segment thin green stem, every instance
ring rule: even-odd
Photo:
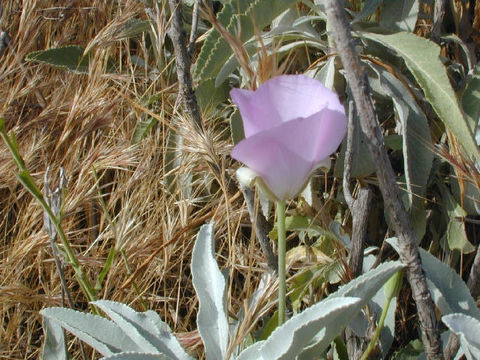
[[[63,246],[63,251],[67,261],[74,269],[77,280],[89,302],[96,300],[96,294],[75,255],[67,239],[66,235],[61,226],[59,217],[55,215],[50,207],[45,200],[41,192],[36,185],[33,178],[28,171],[22,158],[18,150],[18,148],[14,134],[9,137],[4,128],[4,122],[2,118],[0,118],[0,134],[7,146],[20,172],[17,177],[20,182],[38,201],[56,229],[57,234],[61,241]],[[91,310],[96,313],[97,311],[93,305]]]
[[[368,346],[366,350],[362,356],[361,360],[367,360],[370,354],[373,350],[380,336],[381,331],[383,327],[391,302],[391,301],[393,297],[387,297],[387,299],[384,307],[383,308],[381,316],[373,337]]]
[[[75,255],[67,239],[66,235],[57,218],[52,211],[48,205],[43,198],[37,198],[40,203],[54,225],[58,235],[61,241],[63,246],[63,250],[66,256],[67,261],[74,269],[77,280],[89,302],[97,300],[96,293],[92,287],[78,260]],[[93,306],[92,309],[95,313],[95,309]]]
[[[96,282],[95,286],[95,290],[99,292],[100,291],[102,290],[102,284],[112,265],[116,256],[116,250],[114,246],[112,246],[109,251],[106,262],[105,262],[104,266],[99,275]]]
[[[282,325],[285,321],[286,305],[286,241],[285,218],[285,201],[278,201],[276,206],[277,212],[277,220],[278,242],[278,275],[279,281],[278,304],[278,326]]]

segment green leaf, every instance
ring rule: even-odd
[[[442,321],[448,326],[450,330],[456,334],[460,341],[461,347],[465,354],[468,360],[480,359],[480,321],[470,316],[459,313],[447,315],[442,317]]]
[[[477,129],[480,117],[480,64],[474,67],[474,72],[472,77],[468,83],[463,93],[462,98],[462,103],[463,109],[466,115],[467,122],[472,133],[475,134]]]
[[[434,43],[428,40],[410,33],[401,32],[393,35],[384,35],[369,33],[364,33],[361,35],[365,38],[376,41],[393,50],[402,58],[424,92],[426,98],[435,110],[439,117],[461,142],[468,156],[471,156],[478,160],[480,159],[480,154],[472,132],[459,105],[457,97],[450,84],[445,68],[439,58],[440,52],[440,47]]]
[[[340,337],[336,337],[334,341],[334,349],[336,357],[335,358],[339,360],[349,360],[347,348],[345,344],[341,338]]]
[[[200,83],[195,92],[197,99],[199,105],[202,110],[213,109],[219,104],[223,102],[228,98],[229,94],[229,87],[226,82],[216,85],[214,79],[210,79]]]
[[[30,53],[26,56],[26,60],[31,61],[38,62],[54,66],[54,67],[66,69],[75,73],[84,74],[88,72],[89,61],[88,56],[83,56],[84,48],[77,46],[64,46],[66,47],[55,48],[37,51]]]
[[[397,31],[406,31],[413,32],[416,24],[419,12],[419,0],[388,0],[383,2],[380,26],[389,29]]]
[[[464,211],[466,215],[480,215],[480,190],[468,180],[464,179],[464,187],[463,200],[460,188],[459,179],[456,177],[451,177],[450,180],[452,194],[453,194],[457,203],[461,203]]]
[[[121,28],[115,32],[111,35],[112,39],[117,40],[121,40],[133,38],[151,30],[152,22],[149,20],[143,20],[132,18]]]
[[[131,143],[133,145],[138,143],[142,140],[143,140],[150,130],[158,121],[158,120],[152,117],[148,117],[144,114],[142,114],[142,117],[140,121],[138,121],[136,125],[132,136]]]
[[[41,315],[57,323],[70,332],[94,348],[104,356],[108,356],[123,351],[141,351],[142,349],[132,342],[128,336],[114,323],[100,316],[84,313],[70,309],[55,307],[47,308],[40,311]]]
[[[392,135],[388,135],[384,137],[385,144],[390,148],[390,149],[398,151],[403,149],[403,135],[393,134]]]
[[[331,90],[334,90],[335,78],[336,70],[335,65],[335,61],[336,57],[332,56],[327,61],[323,67],[319,70],[315,76],[316,79],[322,82],[325,86],[326,87]]]
[[[414,339],[416,340],[413,340],[397,353],[394,355],[393,359],[396,360],[417,360],[424,350],[422,341],[418,339]]]
[[[287,216],[285,220],[285,227],[286,231],[290,231],[299,232],[304,231],[308,233],[310,237],[325,236],[343,242],[343,240],[339,239],[337,235],[330,231],[325,230],[319,226],[314,223],[311,218],[304,216],[297,215],[295,216]],[[276,241],[278,237],[277,226],[276,222],[274,226],[269,233],[269,238]]]
[[[365,135],[361,129],[360,121],[356,112],[354,113],[354,130],[352,138],[352,151],[351,174],[351,178],[363,178],[375,173],[375,164],[372,159]],[[343,141],[340,153],[335,165],[334,172],[334,176],[338,178],[343,178],[344,164],[346,145],[346,141]],[[345,101],[345,110],[348,115],[349,101]],[[351,99],[350,94],[349,97]]]
[[[448,245],[451,250],[458,250],[465,254],[472,253],[475,249],[475,248],[468,239],[466,232],[465,225],[463,221],[458,219],[451,219],[447,227],[447,234]]]
[[[374,13],[381,4],[382,4],[383,0],[366,0],[363,5],[362,9],[354,18],[352,22],[353,23],[360,20],[367,18]]]
[[[197,326],[205,347],[206,358],[210,360],[221,360],[225,359],[228,343],[229,328],[226,307],[226,282],[225,277],[220,270],[215,259],[213,229],[213,224],[208,224],[202,226],[197,236],[193,251],[191,268],[192,274],[193,284],[199,300],[199,308],[197,318]]]
[[[459,205],[450,191],[444,184],[438,184],[442,197],[442,201],[444,208],[447,212],[449,220],[446,233],[449,248],[458,250],[464,253],[472,253],[475,249],[468,239],[465,226],[463,219],[467,214],[463,208]]]
[[[396,116],[402,127],[404,164],[405,176],[410,207],[422,204],[426,193],[426,187],[432,165],[434,155],[432,150],[433,144],[431,139],[429,126],[426,116],[418,105],[406,86],[398,79],[389,72],[382,68],[376,67],[371,67],[377,72],[380,83],[385,92],[391,97],[395,110]]]
[[[388,279],[396,272],[405,266],[398,261],[394,261],[381,264],[381,265],[365,274],[353,280],[339,289],[338,291],[330,295],[327,299],[335,300],[347,296],[353,296],[362,299],[360,306],[363,307],[376,295]],[[303,359],[306,360],[314,358],[321,350],[321,346],[319,347],[315,345],[304,351],[299,359],[299,360]],[[353,316],[348,320],[347,324],[351,323],[357,316]],[[327,327],[327,332],[330,331]]]
[[[230,118],[230,128],[232,140],[235,145],[245,138],[244,132],[243,123],[241,116],[237,108],[235,110]]]
[[[407,87],[398,79],[384,68],[371,64],[371,68],[377,73],[380,86],[383,90],[392,100],[397,121],[401,126],[401,132],[403,141],[402,148],[404,163],[404,175],[406,186],[406,199],[408,199],[407,206],[412,224],[414,228],[416,237],[418,242],[423,238],[426,228],[426,213],[424,203],[426,192],[427,184],[434,159],[433,148],[428,122],[426,117],[422,110],[418,105]]]
[[[263,28],[271,23],[275,17],[279,15],[289,7],[297,2],[296,0],[253,0],[249,1],[243,0],[234,0],[225,3],[222,9],[217,16],[218,22],[224,26],[226,30],[233,34],[238,30],[240,33],[242,44],[254,35],[256,31],[260,32]],[[207,36],[203,45],[196,63],[195,76],[198,81],[216,77],[220,69],[226,62],[233,52],[228,43],[223,39],[218,31],[212,30]]]

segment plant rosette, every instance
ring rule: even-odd
[[[249,169],[242,168],[237,171],[237,176],[243,184],[250,186],[255,182],[272,200],[283,201],[293,198],[302,191],[314,170],[329,165],[329,157],[338,147],[346,133],[347,121],[344,108],[336,94],[324,86],[320,81],[301,75],[282,75],[271,79],[259,86],[258,90],[233,89],[230,93],[233,102],[238,106],[243,122],[245,138],[236,145],[231,153],[232,157],[246,165]]]

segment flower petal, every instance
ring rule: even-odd
[[[304,186],[309,176],[312,169],[311,163],[303,159],[273,138],[265,137],[261,133],[257,135],[240,141],[235,147],[232,152],[232,157],[246,165],[261,176],[267,186],[274,195],[280,200],[285,200],[290,199],[297,195]]]
[[[248,137],[258,132],[275,126],[282,122],[275,108],[266,105],[269,100],[265,95],[259,97],[257,92],[243,89],[231,89],[230,95],[234,103],[238,106],[243,122],[244,133],[246,137]]]
[[[325,109],[307,118],[298,118],[261,132],[242,140],[232,151],[232,157],[242,162],[262,177],[269,188],[278,198],[283,200],[294,197],[301,191],[313,170],[317,167],[318,163],[324,160],[337,149],[345,134],[347,122],[345,115],[341,112]]]
[[[246,137],[253,135],[258,132],[268,129],[282,122],[286,122],[299,117],[308,117],[325,108],[342,112],[345,111],[336,94],[325,87],[320,81],[309,78],[303,75],[283,75],[271,79],[263,84],[255,91],[251,91],[239,89],[234,89],[230,92],[233,101],[239,107],[242,117],[244,125],[244,130]]]

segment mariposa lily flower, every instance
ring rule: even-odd
[[[249,173],[250,178],[260,177],[268,192],[281,201],[294,198],[305,186],[313,171],[329,160],[329,156],[337,149],[346,133],[347,121],[344,108],[336,94],[325,87],[321,82],[302,75],[283,75],[271,79],[264,83],[255,91],[234,88],[230,93],[233,102],[238,106],[243,122],[245,138],[236,145],[231,154],[233,158],[245,164],[253,173]],[[245,175],[245,170],[240,170],[240,175]]]

